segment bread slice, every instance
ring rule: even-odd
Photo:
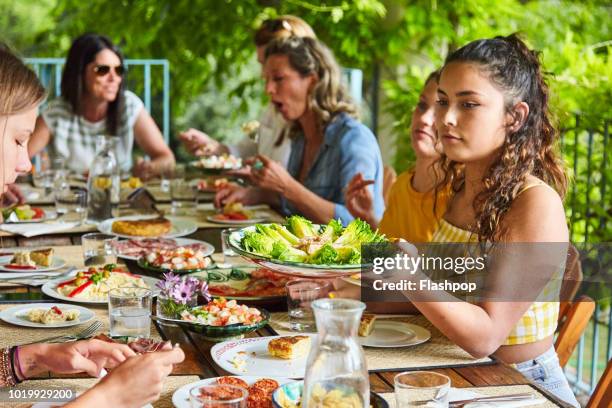
[[[170,232],[172,225],[168,219],[161,217],[160,218],[141,220],[124,220],[114,221],[112,225],[112,231],[119,234],[125,235],[147,237],[160,237]]]
[[[47,248],[39,250],[31,251],[30,256],[31,260],[35,262],[38,266],[48,267],[52,265],[54,252],[53,248]]]
[[[358,331],[358,335],[362,337],[366,337],[369,336],[372,332],[374,327],[374,323],[376,319],[376,315],[366,313],[362,315]]]
[[[271,340],[268,344],[268,351],[272,356],[284,359],[296,359],[305,356],[309,352],[311,345],[311,338],[308,336],[284,336]]]

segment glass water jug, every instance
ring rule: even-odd
[[[97,152],[91,165],[89,173],[88,184],[88,221],[95,222],[99,222],[109,218],[116,217],[118,209],[120,192],[120,178],[119,167],[116,159],[115,152],[117,144],[117,138],[110,136],[99,136],[97,140]]]
[[[328,406],[330,402],[335,406],[342,406],[356,408],[369,407],[369,397],[370,393],[368,373],[363,350],[357,339],[357,333],[362,313],[365,308],[365,304],[357,300],[324,298],[312,302],[318,333],[317,340],[308,357],[302,400],[302,407],[317,407]]]

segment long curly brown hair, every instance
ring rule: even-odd
[[[492,39],[485,39],[474,41],[457,50],[448,56],[445,62],[445,67],[452,62],[465,62],[477,64],[506,95],[506,113],[514,114],[512,107],[519,101],[523,101],[529,105],[529,113],[523,125],[516,131],[508,132],[497,158],[487,172],[482,181],[484,188],[476,197],[473,203],[476,219],[473,231],[478,234],[479,242],[498,241],[504,234],[499,224],[519,193],[528,175],[532,175],[539,178],[555,189],[562,199],[566,193],[568,180],[558,150],[558,133],[552,123],[549,107],[549,91],[539,59],[538,52],[530,50],[517,34],[505,37],[499,36]],[[443,154],[440,159],[444,177],[437,186],[436,191],[450,184],[455,192],[461,189],[464,181],[461,169],[462,164],[451,160]]]

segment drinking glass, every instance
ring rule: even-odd
[[[247,401],[248,391],[243,387],[231,385],[210,384],[212,385],[202,385],[193,387],[190,391],[190,395],[191,407],[196,408],[247,408]]]
[[[117,259],[116,253],[114,248],[118,241],[118,237],[101,233],[89,233],[82,236],[82,243],[85,266],[111,264],[116,263]]]
[[[232,263],[230,257],[236,257],[238,254],[233,250],[229,244],[229,238],[232,232],[236,231],[238,229],[232,228],[228,229],[221,230],[221,244],[223,256],[223,267],[230,267]]]
[[[120,287],[109,291],[108,305],[109,309],[110,325],[110,333],[111,337],[124,336],[150,338],[151,314],[151,290],[139,287]]]
[[[197,208],[198,189],[197,180],[189,180],[182,178],[171,179],[170,188],[170,193],[172,205],[172,214],[189,214],[194,212]]]
[[[40,188],[44,188],[44,195],[48,196],[52,193],[55,181],[55,177],[56,171],[48,169],[49,170],[45,170],[37,171],[32,174],[32,179],[34,186]]]
[[[63,221],[78,221],[80,225],[85,221],[87,213],[87,192],[84,190],[74,190],[67,189],[56,191],[55,196],[55,202],[56,212],[59,214],[63,214]]]
[[[449,402],[449,392],[451,384],[450,378],[444,375],[433,372],[425,371],[415,371],[413,372],[405,372],[398,374],[394,377],[394,385],[396,402],[397,408],[402,408],[421,407],[425,406],[435,408],[448,408]]]
[[[170,187],[171,181],[174,177],[175,171],[175,166],[164,166],[160,171],[160,188],[162,192],[169,193],[170,191]]]
[[[286,284],[289,320],[291,330],[303,332],[312,332],[316,331],[315,321],[311,303],[316,300],[327,297],[332,289],[331,283],[327,281],[319,281],[304,279],[291,280]]]

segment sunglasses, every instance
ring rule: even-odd
[[[126,70],[124,66],[122,65],[111,67],[113,66],[105,65],[96,65],[94,68],[94,72],[97,76],[101,77],[106,75],[110,73],[111,69],[113,69],[116,75],[121,77],[125,74]]]

